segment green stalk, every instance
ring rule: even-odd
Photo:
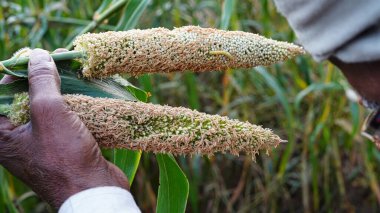
[[[9,60],[0,61],[0,73],[4,73],[10,75],[12,75],[18,77],[23,77],[18,74],[13,72],[9,69],[16,66],[25,65],[29,62],[29,57],[24,56],[16,57],[18,56],[7,59]],[[51,56],[55,62],[56,61],[69,60],[77,58],[81,58],[85,57],[85,56],[84,52],[80,51],[67,51],[69,52],[55,53],[51,54]]]
[[[81,35],[85,33],[89,32],[93,30],[109,16],[119,9],[127,3],[127,0],[120,0],[114,4],[102,13],[97,17],[94,17],[93,21],[92,21],[77,35]],[[73,45],[73,44],[72,40],[66,47],[66,49],[72,49]]]

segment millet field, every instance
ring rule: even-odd
[[[134,110],[136,115],[148,112],[163,113],[142,124],[141,120],[125,120],[137,128],[116,133],[126,141],[132,140],[137,145],[108,146],[106,139],[103,145],[103,154],[109,161],[113,162],[126,173],[131,183],[131,191],[142,212],[170,212],[174,209],[161,206],[167,202],[178,203],[178,212],[374,212],[380,211],[380,153],[372,142],[361,136],[361,126],[368,111],[345,95],[352,89],[338,69],[328,62],[317,63],[306,53],[274,65],[232,69],[212,64],[210,69],[222,71],[206,72],[193,72],[189,71],[171,72],[167,67],[168,63],[160,64],[168,73],[156,73],[153,67],[147,75],[141,72],[150,67],[142,61],[136,61],[143,69],[137,69],[130,75],[122,74],[115,79],[122,82],[135,99],[155,104],[189,108],[212,115],[221,115],[214,117],[182,108],[155,107],[148,103],[143,103],[127,107],[111,108],[122,103],[85,97],[80,100],[68,95],[65,100],[81,112],[80,103],[97,104],[93,102],[100,101],[109,106],[109,110],[129,111]],[[73,49],[73,42],[78,35],[89,32],[93,33],[162,27],[170,29],[192,25],[208,28],[255,33],[275,40],[297,43],[295,36],[285,19],[277,11],[272,1],[268,0],[99,0],[0,0],[0,61],[11,58],[14,53],[23,47],[40,48],[52,51],[58,48]],[[242,145],[246,141],[253,142],[247,136],[235,137],[241,149],[227,149],[223,144],[219,146],[206,143],[192,151],[181,149],[176,146],[165,147],[160,145],[165,140],[179,142],[171,138],[151,138],[147,142],[150,146],[140,146],[139,138],[159,131],[180,134],[198,126],[202,126],[192,140],[208,139],[205,131],[215,131],[221,135],[231,127],[258,135],[253,141],[265,143],[258,155],[256,147]],[[19,212],[55,212],[52,208],[20,181],[0,166],[0,212],[14,213]],[[108,137],[110,145],[116,140],[103,133],[96,127],[91,127],[99,139]],[[226,52],[213,51],[212,54],[230,57]],[[97,65],[102,72],[107,62],[101,61]],[[273,130],[271,131],[249,124],[244,121]],[[172,193],[162,190],[170,185]],[[0,93],[0,102],[8,97]],[[160,183],[163,187],[159,195],[158,190]],[[227,120],[223,116],[242,121]],[[192,143],[183,138],[181,143]],[[229,143],[223,139],[216,138],[220,142]],[[101,46],[93,51],[102,52]],[[191,64],[195,70],[201,67]],[[161,151],[175,155],[163,155]],[[128,151],[124,148],[143,151]],[[162,165],[168,165],[167,170],[163,169]],[[181,192],[188,189],[188,195]]]

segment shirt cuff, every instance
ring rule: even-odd
[[[118,187],[110,186],[104,187],[98,187],[85,190],[73,195],[67,199],[59,209],[59,213],[106,213],[110,212],[115,213],[124,212],[137,213],[141,212],[134,200],[130,192],[124,189]]]

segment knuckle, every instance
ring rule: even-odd
[[[45,85],[49,85],[56,84],[57,84],[57,86],[60,81],[54,75],[50,74],[43,74],[45,75],[39,74],[41,75],[29,77],[29,83],[31,86],[35,86],[44,87]]]
[[[9,158],[10,155],[14,155],[15,153],[15,148],[11,142],[9,141],[12,139],[12,135],[8,132],[1,131],[0,134],[0,164],[3,164],[5,160]]]
[[[0,131],[0,164],[4,165],[2,164],[5,162],[14,162],[18,159],[19,160],[29,152],[27,151],[31,149],[31,144],[29,143],[25,143],[25,138],[26,138],[28,134],[30,134],[31,129],[29,124],[21,126],[20,126],[15,129],[16,130],[10,131]]]
[[[50,62],[46,62],[46,63],[37,64],[34,66],[30,68],[29,75],[29,84],[35,86],[43,85],[44,84],[49,84],[53,82],[58,85],[60,84],[60,79],[55,64]]]
[[[62,96],[37,96],[31,100],[30,107],[31,105],[31,113],[34,114],[40,114],[44,115],[47,113],[61,109],[65,106]]]
[[[42,62],[44,63],[40,63],[30,66],[29,71],[29,77],[33,77],[41,75],[54,75],[54,74],[57,70],[55,64],[51,62]]]
[[[0,130],[0,147],[1,147],[3,143],[4,145],[4,142],[9,140],[10,139],[9,132],[10,131],[4,130]]]
[[[14,128],[13,124],[10,121],[7,117],[3,116],[0,115],[0,130],[10,130]]]

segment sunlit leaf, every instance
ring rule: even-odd
[[[149,0],[130,0],[124,10],[123,15],[115,30],[119,31],[122,30],[128,30],[133,29],[136,25],[138,21],[147,7],[149,2]]]
[[[325,90],[329,91],[343,89],[343,88],[340,84],[332,82],[328,83],[314,83],[310,85],[306,88],[305,89],[298,93],[295,99],[295,106],[298,110],[302,101],[304,97],[313,92],[319,91],[323,91]]]
[[[116,75],[112,77],[112,80],[118,83],[122,86],[136,98],[141,101],[146,102],[147,102],[148,98],[148,93],[141,89],[135,86],[125,79],[118,75]]]
[[[158,191],[158,196],[156,212],[159,213],[169,213],[167,212],[180,213],[185,212],[189,190],[189,184],[187,179],[185,175],[178,165],[173,157],[165,154],[155,154],[159,165],[160,179],[159,178],[160,185]]]
[[[142,152],[140,151],[133,151],[129,150],[115,149],[114,152],[114,156],[113,163],[119,167],[126,175],[128,179],[129,184],[132,185],[135,176],[140,160]]]
[[[222,10],[221,23],[220,28],[224,30],[227,30],[230,24],[231,17],[234,11],[235,5],[235,0],[225,0],[223,1]]]

